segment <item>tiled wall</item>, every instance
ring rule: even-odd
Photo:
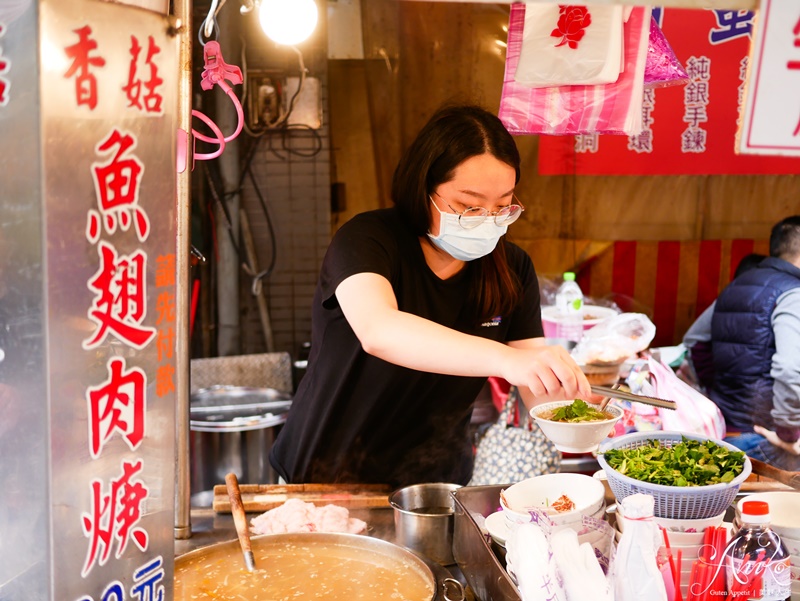
[[[321,262],[330,240],[331,225],[330,196],[331,169],[327,101],[327,74],[316,68],[312,75],[320,79],[323,111],[322,127],[317,131],[322,149],[312,157],[299,156],[285,149],[310,154],[317,143],[308,131],[297,130],[284,138],[274,134],[268,139],[262,139],[252,165],[257,184],[265,200],[276,236],[277,256],[274,272],[264,282],[274,342],[274,351],[286,351],[296,358],[303,342],[310,340],[311,322],[311,304]],[[250,278],[244,275],[242,279],[241,306],[242,353],[262,353],[266,348],[256,301],[250,292]],[[246,210],[257,249],[259,268],[264,269],[269,265],[270,255],[269,230],[261,206],[249,177],[243,185],[242,205]]]

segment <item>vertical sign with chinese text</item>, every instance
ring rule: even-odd
[[[795,0],[761,0],[748,73],[743,117],[738,135],[738,151],[744,154],[758,154],[800,156],[800,4]]]
[[[145,10],[93,0],[53,0],[40,2],[41,117],[46,244],[48,343],[52,460],[53,586],[59,601],[164,601],[172,596],[174,480],[174,357],[176,212],[174,133],[176,129],[177,39],[169,35],[165,17]]]

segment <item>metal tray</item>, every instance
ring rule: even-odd
[[[493,550],[491,537],[478,525],[483,523],[483,518],[493,513],[498,509],[500,491],[511,485],[474,486],[465,486],[452,492],[455,502],[453,551],[455,560],[476,597],[484,601],[501,601],[505,600],[522,601],[520,593]]]

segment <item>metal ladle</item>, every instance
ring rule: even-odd
[[[251,572],[256,570],[255,562],[250,540],[245,513],[241,497],[238,481],[236,474],[231,472],[227,474],[225,478],[227,490],[231,505],[231,512],[233,516],[239,542],[242,549],[247,570]]]

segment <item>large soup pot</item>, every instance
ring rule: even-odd
[[[254,601],[288,597],[295,601],[317,598],[322,590],[328,600],[356,601],[389,598],[403,598],[409,601],[465,601],[464,589],[446,570],[395,544],[368,536],[350,534],[309,532],[265,535],[252,538],[251,543],[257,569],[254,573],[246,570],[242,552],[237,540],[204,547],[175,558],[174,601],[203,601],[221,598],[238,598],[236,594],[244,594],[243,598]],[[402,591],[402,597],[393,596],[393,590]]]
[[[214,485],[225,483],[225,474],[234,472],[240,481],[257,484],[273,484],[277,482],[277,475],[269,464],[268,455],[277,433],[286,420],[292,403],[292,395],[269,388],[257,388],[233,386],[215,386],[193,392],[190,401],[190,419],[191,491],[196,505],[211,504],[203,502],[203,493],[210,498]]]

